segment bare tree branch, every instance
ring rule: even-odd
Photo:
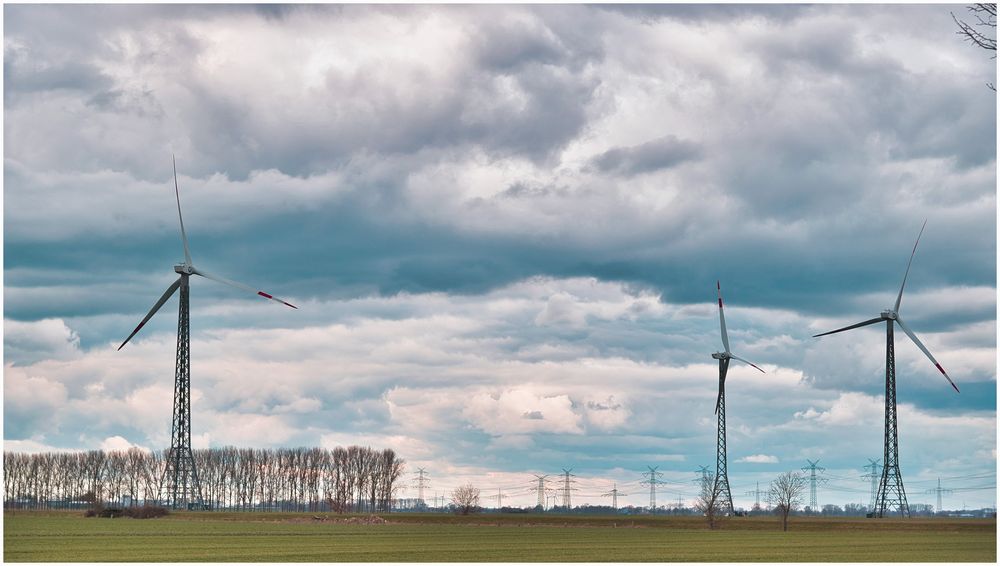
[[[977,3],[966,7],[968,11],[976,21],[972,23],[957,18],[953,12],[952,17],[959,29],[956,33],[965,40],[980,48],[995,52],[991,58],[996,59],[996,19],[997,5]],[[996,86],[992,83],[986,83],[989,88],[996,91]]]

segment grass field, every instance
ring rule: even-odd
[[[729,518],[719,530],[708,531],[703,520],[695,517],[566,517],[546,515],[482,515],[467,517],[404,514],[384,515],[389,524],[359,525],[330,521],[314,521],[311,514],[177,513],[165,518],[148,520],[84,518],[79,512],[21,512],[4,514],[4,561],[242,561],[320,562],[413,561],[436,562],[473,561],[532,562],[617,561],[682,561],[697,562],[763,561],[996,562],[996,520],[923,519],[889,520],[793,518],[789,532],[781,532],[775,517]]]

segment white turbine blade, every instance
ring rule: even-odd
[[[951,379],[943,368],[932,355],[929,351],[920,341],[912,331],[897,316],[896,321],[900,327],[918,347],[929,359],[942,374],[957,392],[959,392],[959,388],[957,386]]]
[[[861,327],[873,324],[885,320],[881,317],[877,317],[869,320],[845,327],[835,330],[815,335],[812,337],[819,337],[823,336],[837,333],[852,329]]]
[[[176,165],[175,157],[172,154],[174,179],[175,185],[175,194],[177,202],[178,212],[179,218],[185,257],[185,265],[190,267],[192,264],[192,260],[190,255],[188,243],[182,217],[179,199],[179,192],[177,180]]]
[[[730,354],[730,357],[737,360],[747,364],[757,369],[763,373],[767,373],[762,369],[756,365],[749,361],[732,354]]]
[[[285,305],[294,309],[297,309],[297,307],[283,300],[263,291],[257,290],[249,286],[208,273],[196,268],[192,268],[192,273],[196,274],[209,279],[240,289],[250,292],[271,300]]]
[[[173,294],[178,288],[180,286],[182,277],[179,277],[163,294],[133,331],[118,348],[119,352],[130,340],[151,318]]]
[[[893,310],[898,313],[900,307],[901,299],[911,264],[921,235],[926,225],[927,221],[926,218],[919,233],[910,256],[902,284]]]
[[[719,281],[717,279],[718,300],[721,330],[721,334],[724,347],[726,353],[730,352],[730,348],[724,315],[722,295],[721,294],[721,286]]]

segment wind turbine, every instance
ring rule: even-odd
[[[718,502],[728,514],[733,514],[733,506],[727,470],[726,441],[725,392],[725,381],[728,371],[730,360],[735,359],[751,366],[764,373],[762,369],[750,362],[733,354],[730,349],[724,314],[723,302],[720,284],[717,280],[718,299],[721,333],[724,351],[713,353],[712,357],[719,360],[719,390],[715,412],[718,418],[717,439],[717,459],[715,480],[713,488],[718,498]]]
[[[886,508],[897,508],[901,516],[909,517],[909,511],[898,462],[898,436],[896,398],[896,383],[894,353],[894,321],[929,359],[958,393],[958,388],[938,362],[898,315],[902,295],[916,249],[927,221],[925,220],[913,248],[894,307],[882,311],[878,317],[839,329],[815,335],[819,337],[874,324],[882,321],[886,321],[886,354],[884,432],[884,463],[875,503],[875,515],[880,518],[884,516]]]
[[[179,199],[175,159],[172,158],[176,200],[185,259],[183,263],[174,266],[174,271],[179,274],[178,280],[171,284],[132,332],[118,348],[119,351],[129,342],[175,292],[180,288],[180,301],[179,305],[171,446],[168,454],[163,476],[161,497],[172,507],[197,508],[202,506],[202,497],[196,468],[191,449],[190,370],[189,279],[191,275],[198,275],[243,290],[249,291],[292,308],[298,308],[293,305],[269,294],[239,283],[216,276],[199,269],[193,265],[185,232]]]

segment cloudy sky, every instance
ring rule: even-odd
[[[934,503],[934,480],[956,489],[996,485],[996,93],[996,61],[958,38],[947,6],[315,6],[311,7],[6,5],[4,12],[4,449],[165,448],[170,438],[176,298],[122,352],[115,349],[169,284],[183,255],[171,182],[171,153],[176,154],[185,222],[195,265],[278,295],[301,307],[295,311],[204,279],[191,282],[194,447],[364,444],[391,448],[430,473],[430,492],[442,494],[464,480],[531,504],[531,474],[576,473],[574,504],[602,504],[614,481],[635,505],[649,502],[639,473],[652,465],[664,472],[660,501],[691,497],[697,466],[714,466],[717,365],[709,355],[721,348],[714,285],[721,279],[733,350],[768,371],[733,365],[727,385],[730,479],[737,505],[752,505],[754,485],[819,458],[831,481],[820,489],[820,503],[868,502],[862,466],[882,453],[885,343],[881,325],[814,340],[810,335],[876,316],[894,302],[917,231],[927,218],[900,312],[962,389],[957,395],[914,345],[896,333],[901,466],[910,501]],[[958,491],[944,500],[947,507],[994,505],[995,489]]]

